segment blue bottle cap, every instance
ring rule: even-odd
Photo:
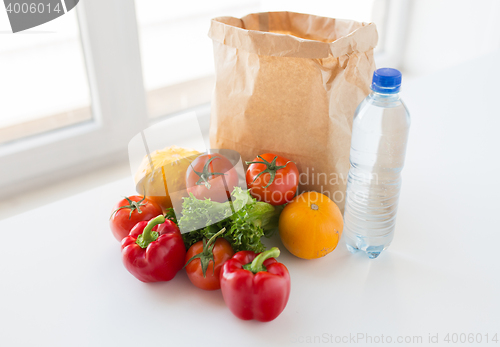
[[[374,71],[371,88],[374,91],[380,93],[392,94],[393,93],[399,93],[402,79],[402,75],[400,71],[396,69],[390,68],[381,68]]]

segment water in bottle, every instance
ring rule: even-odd
[[[401,83],[401,74],[398,70],[389,68],[381,68],[374,72],[371,88],[372,92],[361,102],[356,111],[353,121],[352,136],[350,154],[350,169],[348,177],[345,211],[344,216],[344,237],[348,248],[351,252],[364,251],[371,259],[379,256],[380,252],[387,248],[393,239],[399,195],[401,186],[401,172],[403,168],[410,123],[410,116],[407,109],[399,95]]]

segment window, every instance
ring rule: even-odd
[[[0,190],[5,194],[12,194],[74,175],[78,175],[96,167],[127,158],[127,143],[139,130],[147,127],[146,108],[140,60],[134,2],[133,0],[83,0],[69,13],[48,23],[25,32],[0,36],[2,43],[6,40],[22,41],[17,38],[31,35],[33,40],[44,40],[43,36],[50,36],[48,28],[50,23],[58,29],[56,35],[71,35],[71,29],[67,32],[59,26],[60,21],[76,12],[80,31],[78,47],[82,47],[86,70],[82,75],[86,75],[88,92],[77,91],[74,85],[57,85],[55,77],[45,83],[50,86],[54,84],[56,88],[65,87],[78,94],[81,98],[72,100],[74,111],[90,102],[92,118],[63,128],[60,123],[51,131],[0,144]],[[63,112],[70,105],[62,103],[58,95],[53,95],[54,91],[49,91],[53,106],[60,109],[54,112]],[[45,84],[35,89],[34,95],[23,94],[21,103],[29,103],[37,97],[35,93],[45,93]],[[41,119],[50,112],[41,109],[36,116]],[[73,68],[83,70],[81,62],[75,61]],[[59,68],[57,74],[62,75],[72,73]],[[35,83],[40,81],[33,81],[28,75],[26,83]],[[66,76],[59,76],[60,81],[65,81]],[[41,55],[38,50],[30,55]]]
[[[248,13],[259,11],[259,1],[253,0],[242,0],[237,2],[230,0],[213,0],[209,1],[197,0],[179,2],[174,6],[169,2],[162,0],[141,0],[136,2],[137,16],[139,28],[143,74],[149,112],[149,116],[153,118],[210,102],[211,92],[214,84],[212,42],[207,36],[211,18],[224,15],[242,16]]]
[[[2,35],[2,43],[0,49],[0,95],[4,96],[0,105],[0,144],[20,139],[24,137],[91,120],[90,97],[85,67],[79,37],[78,22],[74,11],[70,11],[67,15],[60,17],[57,24],[58,32],[49,32],[56,22],[49,22],[42,32],[34,31],[12,35]],[[8,28],[7,13],[2,11],[6,23]]]

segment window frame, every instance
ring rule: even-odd
[[[134,0],[87,0],[80,2],[73,10],[77,11],[82,48],[86,67],[91,98],[92,120],[28,137],[13,142],[0,145],[0,191],[9,194],[19,193],[41,185],[53,183],[75,175],[79,175],[115,162],[122,162],[128,158],[127,149],[129,140],[140,131],[165,117],[148,118],[147,96],[143,80],[138,27]],[[401,67],[406,31],[400,28],[405,28],[409,18],[410,0],[383,0],[387,9],[383,24],[386,35],[384,39],[382,50],[376,54],[377,66]],[[177,90],[177,94],[190,91]],[[202,107],[207,114],[209,107]]]
[[[0,146],[0,191],[10,194],[32,189],[41,184],[54,183],[61,179],[93,169],[111,162],[124,160],[127,156],[127,144],[134,135],[148,124],[145,92],[143,85],[138,33],[134,0],[87,0],[79,3],[75,8],[79,22],[81,40],[86,66],[91,99],[91,105],[93,117],[90,121],[32,136],[9,143]],[[119,123],[119,127],[114,126]]]

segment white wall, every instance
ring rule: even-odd
[[[500,49],[500,0],[413,0],[411,5],[409,26],[402,67],[408,75],[418,75],[427,74],[447,67],[456,65],[463,62],[488,53]]]

